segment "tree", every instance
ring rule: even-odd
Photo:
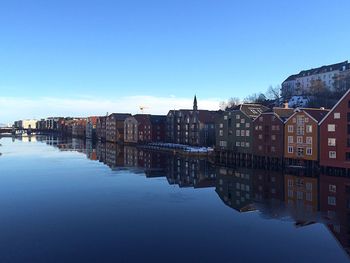
[[[237,97],[231,97],[227,102],[223,101],[220,102],[219,106],[221,110],[226,110],[232,108],[233,108],[238,105],[242,103],[241,102],[239,98]]]
[[[271,100],[275,100],[279,102],[281,99],[281,87],[278,85],[274,87],[271,85],[270,85],[266,93],[266,97]]]
[[[334,96],[338,99],[340,99],[350,87],[350,72],[346,72],[348,73],[341,74],[335,77],[334,82]]]

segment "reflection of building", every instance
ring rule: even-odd
[[[320,178],[320,209],[324,214],[327,226],[349,254],[350,252],[350,178],[321,175]]]
[[[93,160],[97,160],[97,152],[96,148],[95,148],[92,140],[86,140],[86,154],[88,159]]]
[[[203,159],[184,157],[179,156],[169,155],[167,159],[167,179],[170,184],[176,184],[182,187],[192,187],[196,188],[215,187],[215,182],[216,174],[214,165],[207,160]]]
[[[298,224],[307,224],[310,222],[315,220],[318,209],[318,179],[314,177],[307,177],[291,175],[286,174],[284,182],[285,184],[285,201],[288,207],[292,210],[294,219],[296,220]]]
[[[256,202],[269,202],[273,200],[276,200],[280,202],[284,200],[284,177],[282,171],[274,171],[263,169],[257,169],[252,171],[253,175],[253,189],[254,195],[253,197]]]
[[[350,88],[346,93],[332,109],[327,115],[320,123],[320,165],[327,167],[334,167],[341,168],[350,169],[350,101]],[[350,174],[350,170],[349,169],[348,174]]]
[[[106,156],[105,163],[106,164],[111,168],[114,169],[118,167],[123,167],[124,165],[124,148],[118,144],[106,142],[105,145],[106,145],[105,156]]]
[[[217,170],[216,188],[216,192],[225,204],[240,212],[244,212],[256,210],[253,202],[253,189],[252,170],[248,169],[242,169],[236,170],[232,168],[222,167],[218,167]]]

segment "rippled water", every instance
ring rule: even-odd
[[[0,262],[349,262],[348,253],[350,238],[350,201],[350,179],[322,175],[317,177],[286,174],[276,171],[253,170],[244,168],[231,168],[215,165],[212,160],[189,158],[144,151],[133,147],[122,147],[111,144],[96,144],[74,139],[64,139],[43,136],[13,140],[5,137],[0,140],[0,214]]]

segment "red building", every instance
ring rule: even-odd
[[[339,168],[343,168],[343,172],[350,173],[350,89],[344,95],[326,116],[319,124],[320,128],[320,165],[327,168],[331,170],[336,167]]]
[[[286,107],[287,108],[275,108],[271,111],[261,113],[253,122],[253,128],[254,126],[253,135],[253,154],[257,160],[272,161],[272,160],[277,161],[282,160],[284,153],[284,123],[294,112],[294,110]]]

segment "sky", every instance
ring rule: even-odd
[[[145,113],[165,114],[171,109],[192,107],[193,96],[197,93],[199,109],[218,109],[220,101],[233,97],[243,98],[253,93],[265,92],[269,86],[279,85],[290,75],[303,70],[350,59],[349,0],[295,0],[291,1],[269,0],[234,1],[230,0],[136,0],[120,1],[94,0],[1,0],[0,5],[0,123],[7,123],[17,119],[40,118],[51,116],[75,116],[104,115],[108,112],[140,112],[139,106],[146,106]]]

